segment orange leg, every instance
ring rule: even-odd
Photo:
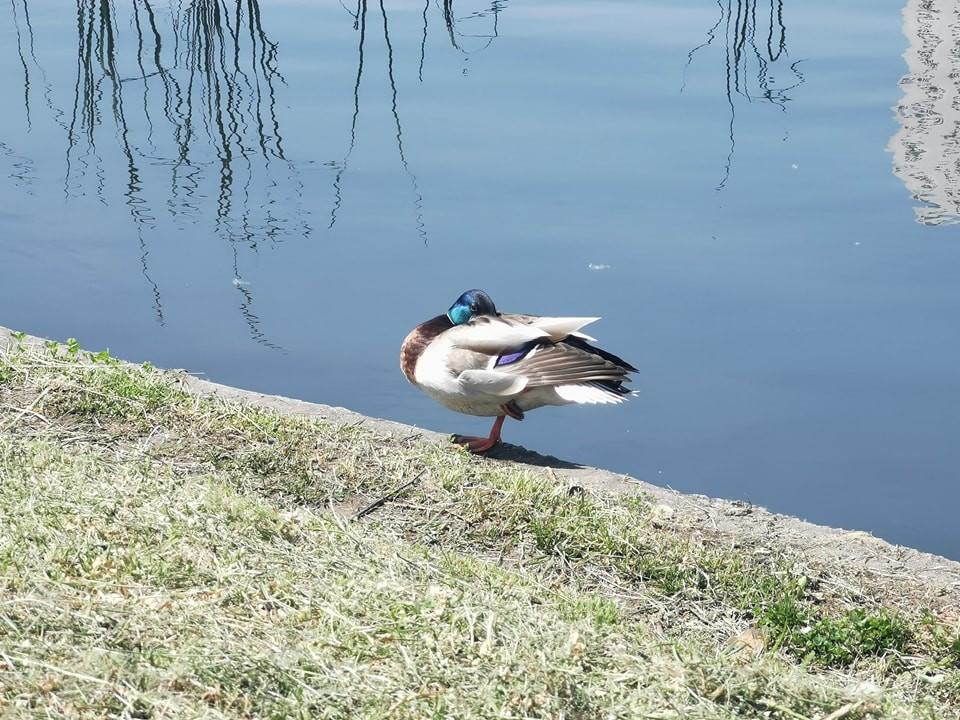
[[[500,442],[501,431],[502,425],[505,419],[505,415],[501,415],[496,418],[491,429],[489,437],[485,438],[472,436],[454,435],[452,440],[456,443],[464,446],[472,453],[478,454],[487,452],[494,447]]]

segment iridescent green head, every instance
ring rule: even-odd
[[[487,314],[496,315],[497,311],[492,299],[483,290],[473,289],[465,292],[457,299],[447,312],[447,316],[454,325],[466,324],[474,316]]]

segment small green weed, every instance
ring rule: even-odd
[[[794,599],[787,598],[773,604],[761,612],[758,623],[770,633],[773,646],[783,648],[807,662],[834,667],[848,666],[861,657],[884,655],[891,652],[901,652],[912,635],[906,620],[888,611],[870,614],[858,607],[837,617],[818,617],[815,612]]]
[[[174,404],[185,395],[174,388],[166,377],[153,371],[117,366],[107,359],[96,361],[105,364],[104,369],[85,369],[78,375],[79,390],[75,397],[69,398],[70,411],[82,415],[104,415],[119,418],[130,418]]]
[[[955,667],[960,668],[960,636],[957,636],[950,644],[948,647],[948,657],[949,659]]]
[[[576,595],[568,596],[567,601],[560,607],[563,619],[573,621],[583,619],[589,620],[595,627],[614,626],[621,621],[622,615],[619,607],[616,602],[597,594]]]

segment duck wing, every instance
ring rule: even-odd
[[[628,376],[635,368],[612,354],[589,345],[577,337],[569,337],[557,343],[535,343],[520,352],[501,355],[490,369],[502,374],[521,376],[527,379],[526,387],[554,386],[592,382],[599,382],[616,390],[622,389],[621,383],[628,380]]]
[[[597,383],[606,390],[625,395],[630,392],[621,384],[637,369],[614,354],[588,344],[589,337],[579,331],[599,318],[585,317],[546,317],[512,314],[478,316],[466,324],[450,329],[447,334],[452,346],[449,356],[450,364],[464,390],[471,393],[511,396],[530,388],[588,383]]]
[[[546,317],[512,314],[477,316],[464,325],[457,326],[448,331],[449,340],[456,347],[476,352],[495,355],[517,351],[531,343],[542,342],[559,342],[570,336],[586,339],[593,339],[579,332],[581,328],[599,319],[582,317]]]
[[[506,322],[513,324],[533,327],[546,333],[553,342],[558,342],[570,336],[578,337],[592,342],[595,338],[580,332],[582,328],[600,319],[599,317],[565,317],[537,316],[521,314],[502,314],[501,319]]]
[[[608,402],[607,396],[619,398],[630,393],[623,385],[635,368],[615,355],[589,344],[590,337],[580,332],[582,328],[598,319],[589,317],[546,317],[511,314],[477,316],[467,323],[450,329],[444,334],[450,345],[447,357],[448,366],[465,394],[494,396],[509,398],[536,387],[553,387],[568,393],[600,392],[598,398],[569,397],[573,402]]]

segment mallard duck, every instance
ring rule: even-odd
[[[547,405],[584,404],[619,404],[632,393],[624,384],[637,369],[614,354],[588,344],[596,340],[580,331],[599,317],[543,317],[498,312],[490,295],[475,288],[463,293],[446,312],[420,324],[407,335],[401,347],[400,367],[408,380],[447,408],[468,415],[496,417],[488,437],[453,436],[453,440],[475,453],[484,453],[499,443],[505,417],[522,420],[527,411]]]

